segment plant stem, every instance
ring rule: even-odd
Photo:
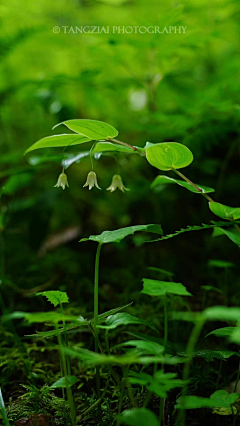
[[[214,202],[214,201],[211,197],[204,193],[202,192],[204,191],[195,184],[188,178],[183,174],[174,168],[172,166],[171,170],[177,174],[183,179],[187,182],[192,186],[200,193],[209,201]]]
[[[197,319],[191,334],[187,345],[186,352],[186,359],[183,371],[183,379],[185,383],[184,386],[182,394],[183,397],[187,395],[188,387],[188,382],[191,362],[194,349],[203,327],[205,320],[206,319],[202,318],[198,320]],[[183,426],[185,426],[185,409],[181,409],[179,414],[180,424]]]
[[[239,361],[239,365],[237,377],[234,389],[234,392],[236,392],[239,380],[240,374],[240,363]]]
[[[110,141],[112,141],[116,143],[120,144],[124,146],[126,146],[130,148],[134,151],[138,151],[138,148],[131,145],[127,143],[111,138],[107,139]]]
[[[219,386],[220,376],[221,378],[222,365],[223,361],[221,359],[220,364],[218,375],[216,387],[216,391],[217,390]]]
[[[64,336],[65,346],[68,347],[68,341],[66,329],[65,319],[63,319],[63,324]],[[68,375],[71,375],[71,368],[69,356],[66,356],[67,366],[67,371]],[[62,303],[60,301],[60,307],[62,315],[64,316],[64,312]]]
[[[168,339],[168,323],[167,306],[167,294],[165,294],[164,299],[164,353],[166,354],[167,343]]]
[[[96,254],[95,265],[94,289],[94,328],[95,348],[95,352],[98,352],[98,327],[97,329],[98,321],[98,295],[99,275],[99,265],[100,255],[102,244],[103,243],[99,243]],[[100,370],[98,365],[96,368],[96,385],[97,397],[99,400],[100,396]],[[100,418],[101,409],[101,407],[99,404],[98,407],[98,414]]]

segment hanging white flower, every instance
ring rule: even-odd
[[[67,185],[68,188],[69,186],[67,178],[67,175],[63,172],[59,175],[57,183],[54,187],[62,187],[63,191]]]
[[[122,192],[127,191],[129,191],[129,189],[125,187],[122,181],[122,179],[120,175],[114,175],[112,179],[112,183],[111,184],[107,189],[108,190],[111,192],[115,191],[117,189],[121,190]]]
[[[98,184],[97,179],[96,173],[93,171],[92,171],[88,173],[86,183],[82,186],[85,187],[89,186],[89,190],[90,190],[95,186],[99,189],[101,189]]]

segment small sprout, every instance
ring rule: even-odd
[[[64,191],[66,185],[68,188],[69,186],[67,178],[67,175],[63,172],[59,175],[57,183],[54,187],[59,187],[61,186]]]
[[[123,192],[125,191],[129,191],[129,189],[124,186],[122,180],[121,176],[119,175],[114,175],[112,179],[112,183],[111,184],[107,189],[108,191],[112,192],[116,190],[117,188]]]
[[[92,171],[88,173],[86,183],[82,186],[85,187],[89,186],[89,190],[90,190],[95,186],[99,189],[101,189],[98,185],[96,173],[93,171]]]

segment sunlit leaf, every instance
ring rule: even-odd
[[[52,128],[54,129],[62,124],[66,125],[67,127],[75,132],[85,136],[94,140],[98,140],[117,137],[118,131],[112,126],[106,123],[99,121],[87,119],[75,119],[71,120],[68,120],[58,124]]]
[[[146,157],[149,163],[153,166],[161,170],[165,171],[170,170],[174,168],[176,169],[183,168],[189,165],[193,160],[193,156],[190,150],[184,145],[178,143],[170,142],[158,143],[160,144],[151,145],[146,148]]]
[[[75,376],[69,375],[65,377],[63,377],[61,378],[50,386],[50,388],[65,388],[70,387],[77,383],[78,381],[78,380]],[[67,377],[67,381],[66,379]]]
[[[157,176],[154,180],[151,185],[152,188],[156,187],[160,185],[172,184],[176,184],[185,188],[192,192],[199,194],[201,194],[197,189],[187,182],[180,180],[168,177],[169,176],[160,175],[162,176]],[[211,193],[216,191],[212,188],[207,187],[202,185],[196,184],[195,185],[202,190],[202,193]]]
[[[141,293],[150,295],[151,296],[163,296],[167,294],[172,294],[184,296],[193,296],[187,290],[185,286],[184,286],[180,283],[168,282],[149,279],[144,278],[143,281],[143,289]]]
[[[212,212],[216,215],[222,218],[227,219],[232,219],[236,220],[240,218],[240,208],[235,208],[231,207],[215,202],[209,202],[209,207]]]
[[[206,308],[203,312],[203,314],[206,319],[210,321],[239,321],[240,319],[240,308],[236,307],[216,306],[212,306],[214,307]]]
[[[106,326],[100,325],[97,327],[105,329],[111,330],[109,329],[114,329],[120,326],[124,326],[133,324],[140,325],[148,326],[156,331],[158,331],[152,324],[145,320],[138,318],[127,313],[116,313],[118,314],[108,316],[105,321]]]
[[[42,139],[41,139],[29,147],[25,152],[25,154],[31,151],[42,148],[61,147],[76,145],[87,142],[91,141],[91,139],[87,137],[81,135],[75,134],[62,134],[58,135],[55,135],[46,137]]]
[[[92,235],[88,238],[84,238],[79,241],[83,242],[81,241],[87,241],[89,240],[98,242],[103,244],[108,243],[114,243],[112,242],[118,243],[123,239],[128,236],[128,235],[133,234],[138,231],[143,231],[147,232],[156,233],[162,235],[163,233],[161,226],[162,225],[150,224],[148,225],[139,225],[127,227],[112,231],[105,231],[101,233],[103,234],[97,235]]]
[[[98,142],[92,151],[93,153],[106,152],[118,152],[131,153],[135,153],[135,151],[129,147],[118,144],[116,144],[109,142]]]
[[[54,306],[55,307],[61,304],[62,303],[69,303],[69,299],[67,293],[56,290],[52,291],[48,291],[40,292],[36,294],[37,296],[41,295],[46,297],[48,301],[52,303]]]

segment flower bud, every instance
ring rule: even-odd
[[[86,183],[82,186],[85,187],[89,186],[89,190],[90,190],[95,186],[99,189],[101,189],[98,185],[96,173],[93,171],[92,171],[88,173]]]
[[[122,179],[120,175],[114,175],[112,179],[112,183],[111,184],[107,189],[108,190],[111,192],[115,191],[117,188],[123,192],[125,191],[129,191],[129,189],[125,187],[122,181]]]
[[[57,183],[54,187],[62,187],[63,191],[65,188],[65,186],[69,187],[68,181],[67,179],[67,175],[65,173],[61,173],[59,176]]]

